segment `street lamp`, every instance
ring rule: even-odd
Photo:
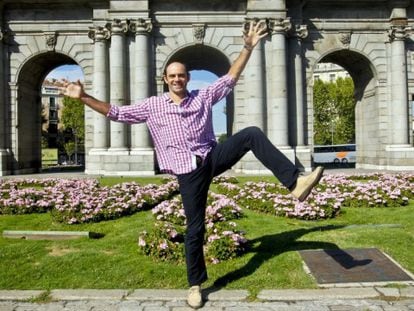
[[[74,153],[75,158],[74,159],[75,165],[79,164],[78,163],[77,155],[78,151],[78,139],[77,132],[76,128],[72,128],[72,130],[74,137],[75,148]]]

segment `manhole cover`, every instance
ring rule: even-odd
[[[343,250],[339,249],[313,250],[309,250],[299,251],[300,254],[311,273],[315,277],[318,284],[345,283],[358,283],[393,282],[406,282],[413,281],[413,278],[408,274],[391,259],[376,248],[371,248],[367,249],[347,249]]]

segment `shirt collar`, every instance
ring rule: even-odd
[[[170,97],[168,92],[165,92],[162,96],[165,101],[169,103],[174,104],[173,100],[170,98],[172,97]],[[189,97],[191,97],[191,93],[187,90],[186,95],[187,96],[182,99],[184,100],[182,100],[180,105],[181,105],[186,102],[188,101]]]

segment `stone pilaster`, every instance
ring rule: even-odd
[[[249,126],[254,125],[260,128],[264,131],[265,129],[265,107],[264,72],[265,72],[263,54],[263,43],[261,40],[252,52],[251,56],[244,72],[245,88],[245,107],[246,111],[243,113],[247,116],[246,120]],[[254,22],[257,23],[261,21],[257,19],[246,18],[246,23]]]
[[[105,102],[109,102],[109,83],[108,60],[108,52],[107,41],[109,38],[109,30],[104,27],[98,26],[90,29],[89,36],[94,42],[94,61],[93,84],[93,96],[97,99]],[[93,140],[93,148],[90,153],[106,151],[109,144],[109,132],[108,134],[109,124],[107,118],[98,112],[94,112],[94,116],[93,123],[94,127]]]
[[[408,96],[407,73],[405,39],[409,36],[410,30],[407,26],[392,26],[389,32],[389,34],[391,45],[391,56],[390,61],[392,62],[391,69],[391,105],[390,110],[392,118],[390,123],[391,133],[391,144],[400,146],[402,145],[406,146],[409,142],[408,109]]]
[[[267,106],[268,122],[267,126],[269,139],[280,148],[288,148],[288,97],[287,84],[286,37],[287,31],[289,31],[291,27],[291,22],[287,19],[271,19],[269,24],[271,33],[271,52],[270,59],[271,65],[269,77],[267,100]]]
[[[121,106],[125,105],[126,83],[126,57],[125,34],[128,30],[126,22],[116,19],[110,24],[111,36],[111,44],[109,56],[110,62],[110,103]],[[111,153],[118,153],[123,154],[128,152],[127,143],[127,125],[119,122],[110,122],[110,149]]]

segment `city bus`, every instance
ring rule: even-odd
[[[341,145],[315,145],[314,148],[314,155],[313,153],[315,163],[330,163],[339,164],[356,163],[356,144],[343,144]]]

